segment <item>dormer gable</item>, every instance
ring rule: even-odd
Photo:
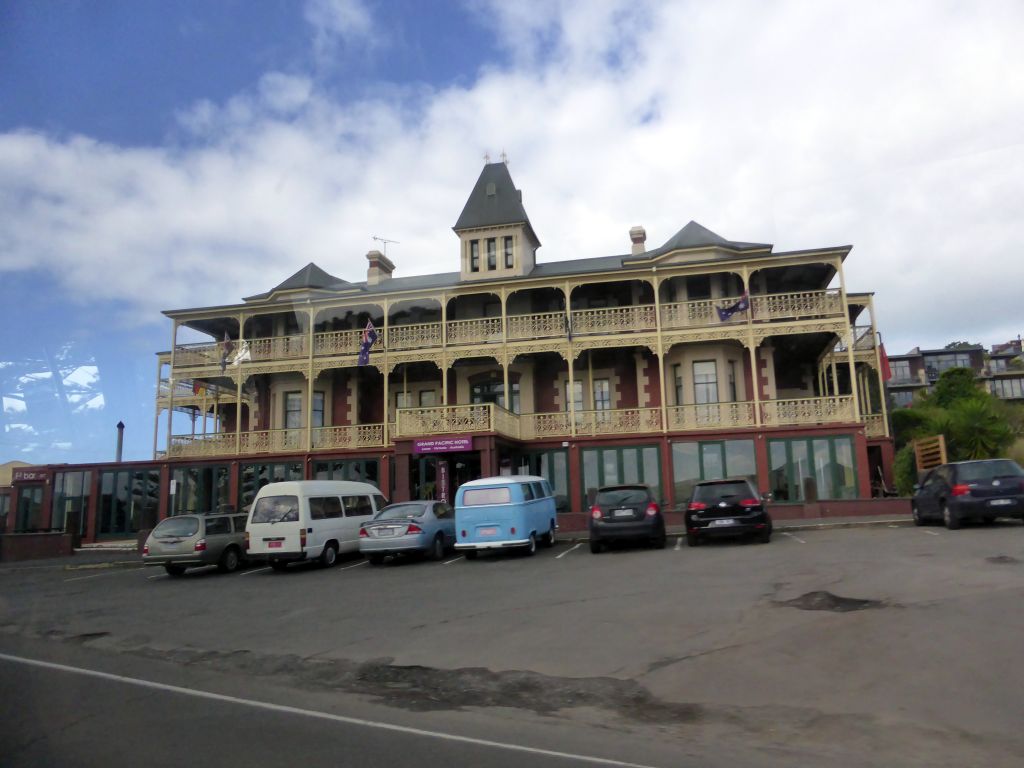
[[[332,294],[360,290],[358,287],[342,279],[329,274],[315,264],[311,262],[278,285],[267,292],[243,298],[244,302],[254,302],[275,300],[285,298],[290,300],[310,298],[316,298],[328,293]]]
[[[536,262],[536,251],[540,244],[522,204],[522,194],[515,187],[505,161],[485,165],[453,229],[460,238],[460,280],[482,280],[529,275]]]

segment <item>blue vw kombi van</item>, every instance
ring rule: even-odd
[[[523,475],[484,478],[467,482],[459,487],[455,497],[456,549],[465,552],[467,559],[474,559],[480,550],[518,548],[531,555],[535,552],[538,542],[546,546],[553,546],[557,527],[555,501],[550,484],[542,477]]]

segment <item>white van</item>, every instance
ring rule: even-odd
[[[369,520],[386,502],[379,489],[367,483],[346,481],[288,481],[269,484],[260,489],[250,509],[246,529],[247,552],[250,558],[266,559],[275,570],[284,570],[289,562],[317,560],[326,567],[334,565],[340,552],[359,552],[359,532],[361,524]]]

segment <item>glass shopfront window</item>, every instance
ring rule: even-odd
[[[347,460],[319,461],[314,463],[314,479],[321,480],[341,480],[363,482],[368,482],[379,489],[379,460],[373,459],[349,459]]]
[[[518,469],[519,473],[543,477],[548,480],[556,497],[556,504],[559,512],[568,512],[569,481],[568,472],[568,451],[564,449],[556,449],[547,451],[531,452],[522,455]]]
[[[33,532],[41,530],[42,522],[42,508],[43,485],[21,485],[17,490],[17,516],[15,526],[15,532]]]
[[[103,471],[100,475],[100,495],[98,513],[98,535],[111,537],[118,536],[130,537],[141,529],[155,527],[158,509],[159,489],[159,469]]]
[[[621,448],[588,448],[581,451],[583,491],[585,503],[589,505],[598,488],[610,485],[641,483],[648,485],[657,499],[662,499],[660,455],[657,445]]]
[[[843,499],[856,498],[858,490],[856,466],[852,436],[789,440],[777,439],[769,441],[770,476],[771,490],[775,501],[814,501],[822,499]]]
[[[676,442],[672,444],[673,475],[676,503],[681,505],[687,503],[697,482],[732,477],[744,477],[757,484],[757,475],[754,442],[750,440],[726,440],[724,441],[704,441]]]
[[[75,472],[59,472],[54,474],[54,490],[51,511],[51,529],[65,530],[84,535],[86,531],[86,519],[91,487],[91,471],[77,471]]]
[[[251,504],[260,488],[270,483],[304,479],[303,463],[299,462],[262,463],[242,464],[239,487],[238,511],[243,511]]]
[[[175,515],[202,512],[218,511],[230,504],[229,469],[226,465],[194,465],[175,468],[172,473],[173,489],[169,515]]]

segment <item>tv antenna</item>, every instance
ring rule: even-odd
[[[372,239],[379,242],[383,244],[383,255],[386,256],[387,254],[387,245],[390,243],[396,244],[400,244],[400,241],[397,241],[381,237],[376,236],[372,236]]]

